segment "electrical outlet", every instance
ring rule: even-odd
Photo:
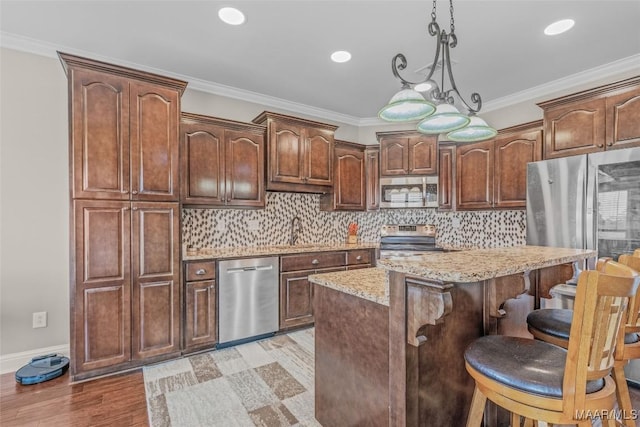
[[[43,328],[47,327],[47,313],[46,311],[44,312],[34,312],[32,315],[32,327],[35,328]]]
[[[249,220],[248,223],[248,229],[251,230],[259,230],[259,221],[257,220]]]
[[[461,224],[460,223],[460,219],[456,217],[453,217],[451,220],[451,224],[452,228],[459,228]]]
[[[216,230],[219,231],[225,231],[226,229],[226,225],[224,220],[221,220],[217,222],[216,226]]]

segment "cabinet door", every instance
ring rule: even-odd
[[[76,271],[72,277],[71,329],[72,367],[74,374],[115,365],[129,361],[131,356],[131,336],[130,297],[131,293],[130,256],[130,203],[113,201],[74,201],[74,226],[72,230],[75,247],[75,259],[71,261]]]
[[[215,280],[210,281],[190,282],[186,282],[185,311],[185,348],[190,348],[215,344],[216,340],[216,312],[215,307],[216,301]]]
[[[72,198],[86,198],[128,200],[130,187],[129,162],[129,89],[127,80],[109,74],[79,69],[71,69],[71,83],[72,88],[70,120],[71,124],[72,182]]]
[[[182,136],[181,153],[182,170],[181,199],[183,203],[196,204],[221,205],[225,203],[225,172],[224,161],[225,157],[224,150],[224,128],[217,126],[199,123],[183,123],[181,129]]]
[[[226,200],[228,205],[241,206],[265,207],[264,176],[264,137],[261,135],[226,129],[225,134],[226,158]]]
[[[335,209],[340,210],[365,210],[365,172],[364,153],[362,150],[345,148],[335,148],[335,163],[336,171],[335,175],[334,192]]]
[[[456,149],[455,145],[450,145],[448,146],[440,146],[439,151],[438,196],[438,206],[440,210],[455,210],[455,174],[455,157]]]
[[[305,148],[305,171],[304,180],[305,184],[313,185],[328,186],[333,185],[333,170],[334,148],[334,141],[333,132],[327,130],[308,127],[305,131],[306,135]]]
[[[313,323],[312,289],[312,285],[308,280],[308,275],[313,274],[313,271],[300,271],[302,272],[282,273],[280,281],[280,329],[286,329],[291,327],[305,325]]]
[[[179,201],[179,175],[178,163],[179,159],[178,128],[180,107],[179,102],[179,94],[177,90],[140,82],[130,82],[130,134],[131,156],[131,191],[133,200],[160,201]]]
[[[380,186],[379,153],[379,149],[367,149],[365,152],[365,163],[366,177],[365,181],[366,189],[366,210],[378,210],[380,201]]]
[[[613,149],[640,146],[640,88],[614,96],[606,97],[606,149]]]
[[[484,209],[491,208],[493,203],[493,171],[494,165],[493,144],[493,140],[490,140],[482,142],[458,147],[456,154],[456,179],[457,189],[456,200],[458,209]]]
[[[437,159],[436,155],[437,141],[437,136],[431,136],[421,135],[419,136],[414,136],[409,138],[408,147],[408,173],[411,175],[422,175],[435,174],[438,172],[437,167]]]
[[[542,131],[534,131],[525,133],[495,138],[494,147],[494,159],[495,163],[494,182],[495,189],[494,198],[494,207],[502,207],[509,208],[526,206],[526,187],[527,163],[541,160],[542,142]]]
[[[285,183],[304,184],[303,156],[304,138],[302,131],[302,127],[286,122],[272,121],[269,127],[269,165],[267,189],[280,189],[280,187],[273,188],[269,187],[272,182],[277,183]]]
[[[388,138],[380,140],[380,172],[381,176],[385,176],[404,175],[408,174],[409,165],[408,162],[408,152],[409,148],[408,143],[408,138]]]
[[[603,151],[605,138],[605,98],[592,100],[573,104],[544,111],[544,131],[545,135],[544,158],[547,159]]]
[[[179,351],[180,311],[179,252],[179,210],[178,203],[139,203],[132,203],[132,272],[133,282],[132,305],[132,358],[139,359]]]

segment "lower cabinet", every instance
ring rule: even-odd
[[[73,264],[76,270],[72,277],[71,332],[72,351],[71,376],[75,381],[132,367],[180,354],[180,340],[179,219],[179,203],[78,200],[74,202],[74,222],[72,230],[72,243],[75,250]]]
[[[217,341],[217,325],[215,265],[215,261],[203,261],[201,262],[187,262],[184,267],[185,277],[184,327],[184,350],[187,352],[201,348],[215,345]]]
[[[281,256],[280,293],[280,329],[284,330],[297,327],[310,325],[314,323],[313,308],[313,299],[314,285],[308,281],[308,275],[341,271],[348,269],[364,268],[371,267],[375,256],[372,249],[359,249],[350,251],[322,252],[318,253]]]

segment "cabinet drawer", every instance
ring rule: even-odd
[[[344,266],[346,261],[345,252],[328,252],[324,253],[319,253],[299,255],[290,255],[281,257],[281,272],[302,270],[321,269],[331,267],[335,267]]]
[[[204,261],[202,262],[191,262],[186,264],[186,281],[194,281],[214,279],[215,275],[215,261]]]
[[[347,265],[366,264],[370,264],[371,260],[371,250],[355,250],[347,252]]]

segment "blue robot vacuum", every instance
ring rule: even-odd
[[[61,355],[53,354],[44,355],[35,357],[26,365],[20,368],[15,374],[16,381],[23,385],[28,385],[40,383],[61,376],[68,370],[69,364],[69,358]]]

